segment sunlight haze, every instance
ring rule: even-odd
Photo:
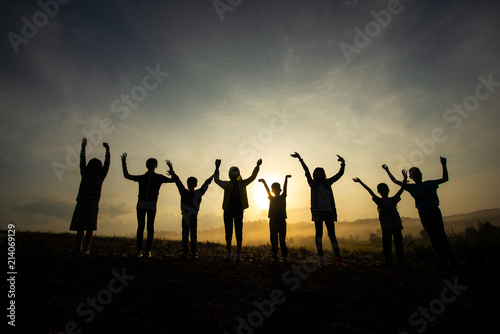
[[[78,162],[82,137],[88,137],[87,161],[94,157],[104,161],[103,141],[111,145],[111,167],[102,187],[97,234],[131,234],[137,229],[136,210],[138,184],[123,178],[120,155],[126,151],[129,174],[145,174],[147,158],[158,158],[157,173],[166,174],[168,158],[184,184],[189,176],[197,177],[199,186],[214,173],[214,161],[221,158],[220,179],[227,180],[230,166],[239,166],[243,178],[249,178],[258,159],[263,160],[258,177],[248,187],[249,209],[245,210],[244,221],[267,220],[268,197],[259,179],[282,184],[288,173],[287,223],[311,222],[310,190],[299,161],[289,155],[298,151],[311,171],[321,165],[329,178],[339,172],[338,154],[346,160],[345,175],[332,186],[340,222],[377,217],[377,209],[369,194],[351,179],[358,176],[375,192],[377,183],[386,182],[392,195],[400,188],[389,180],[381,165],[386,163],[397,178],[402,180],[401,169],[419,166],[425,180],[442,178],[440,156],[447,157],[450,181],[439,186],[440,208],[445,216],[499,207],[500,141],[500,44],[498,40],[500,9],[499,1],[303,1],[287,1],[242,1],[223,12],[210,1],[71,1],[64,5],[31,37],[23,37],[23,16],[32,23],[34,14],[44,10],[34,1],[7,1],[2,12],[2,41],[0,55],[1,220],[3,229],[11,222],[20,230],[68,232],[81,177]],[[181,232],[180,197],[175,184],[164,184],[160,190],[155,230]],[[201,202],[198,230],[222,227],[222,189],[213,181]],[[405,192],[399,205],[400,216],[418,218],[413,198]]]

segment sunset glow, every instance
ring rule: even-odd
[[[68,230],[81,177],[78,165],[81,138],[88,137],[87,161],[95,157],[104,160],[103,141],[111,147],[111,167],[103,185],[99,213],[98,234],[133,234],[136,228],[137,183],[124,180],[119,155],[127,151],[130,174],[144,174],[146,160],[154,156],[159,162],[157,173],[166,174],[165,159],[170,159],[183,182],[195,175],[200,184],[214,172],[214,159],[221,159],[221,179],[227,179],[230,166],[239,166],[243,179],[250,176],[258,158],[264,160],[257,178],[248,188],[250,206],[245,212],[245,221],[266,220],[269,201],[259,178],[282,184],[286,174],[291,174],[287,199],[288,223],[310,222],[310,190],[300,163],[289,154],[299,152],[311,170],[321,165],[330,177],[340,170],[337,154],[346,159],[346,174],[332,186],[340,222],[378,216],[370,196],[351,180],[358,176],[374,190],[377,184],[386,181],[392,194],[398,190],[380,166],[385,163],[400,178],[400,169],[419,166],[425,179],[441,178],[440,155],[448,158],[450,181],[440,186],[438,191],[444,216],[498,207],[500,162],[500,113],[500,79],[498,31],[499,7],[496,1],[467,2],[403,1],[391,9],[386,1],[317,1],[313,3],[298,0],[285,2],[245,1],[222,13],[209,2],[68,2],[29,38],[23,35],[25,21],[32,22],[35,13],[43,10],[34,2],[9,2],[4,6],[0,82],[2,185],[0,192],[2,224],[15,223],[20,229],[63,232]],[[180,197],[174,184],[164,184],[160,191],[155,229],[180,232]],[[203,199],[199,216],[201,229],[222,227],[222,189],[212,182]],[[418,217],[412,197],[405,193],[399,206],[401,216]]]

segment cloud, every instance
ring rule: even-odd
[[[31,198],[28,203],[13,206],[12,210],[28,214],[40,215],[48,217],[61,219],[66,220],[71,219],[75,204],[60,200],[52,198],[39,198]]]
[[[108,217],[115,218],[124,215],[126,215],[132,212],[133,207],[123,202],[121,202],[117,204],[105,204],[100,206],[100,214],[103,215],[110,216]]]
[[[453,130],[442,118],[445,111],[474,93],[479,75],[494,73],[494,80],[499,81],[498,5],[496,1],[486,0],[480,4],[452,1],[401,1],[402,9],[348,65],[339,45],[341,41],[353,44],[356,26],[362,29],[374,18],[370,12],[386,9],[389,1],[316,1],[292,0],[286,3],[255,0],[226,13],[226,20],[221,23],[210,2],[172,2],[141,4],[129,1],[100,4],[81,2],[62,7],[58,15],[21,49],[18,55],[1,54],[0,103],[0,169],[3,176],[0,194],[5,220],[14,220],[42,228],[52,223],[51,229],[65,228],[71,218],[79,177],[77,166],[63,176],[65,182],[59,182],[51,166],[52,162],[66,163],[68,145],[77,163],[82,131],[98,129],[100,120],[108,116],[116,128],[103,136],[111,145],[111,168],[104,186],[100,213],[105,231],[124,230],[130,232],[136,228],[135,206],[136,185],[123,180],[118,153],[129,152],[129,171],[134,174],[145,172],[144,161],[151,156],[159,159],[158,173],[165,173],[164,159],[171,159],[184,180],[192,174],[201,182],[213,172],[213,160],[221,158],[224,179],[231,164],[239,165],[244,175],[249,175],[257,158],[264,158],[261,174],[290,173],[295,174],[290,191],[290,212],[307,203],[308,190],[300,164],[290,159],[289,152],[300,151],[311,166],[322,165],[332,174],[338,170],[337,154],[344,156],[349,163],[345,178],[337,184],[339,209],[343,215],[357,218],[363,207],[357,200],[358,190],[349,178],[356,174],[374,184],[381,178],[380,165],[386,163],[394,167],[418,147],[415,142],[428,139],[434,127],[442,127],[448,136],[426,160],[433,169],[440,154],[448,156],[454,180],[467,176],[477,184],[484,184],[482,172],[494,170],[499,163],[498,114],[499,89],[463,122],[461,129]],[[111,108],[112,102],[142,85],[147,65],[153,68],[157,65],[170,75],[122,119]],[[161,194],[158,228],[180,230],[179,199],[175,187],[166,187]],[[200,226],[221,227],[221,189],[212,183],[199,216]],[[483,192],[498,202],[497,188],[490,183],[452,194],[461,203],[467,194],[471,207],[484,205],[478,199]],[[30,17],[38,7],[11,3],[6,8],[7,26],[19,33],[22,16]],[[272,121],[285,107],[294,117],[285,123]],[[245,215],[257,221],[263,215],[251,207]],[[103,159],[104,151],[101,145],[87,156]],[[291,213],[291,220],[302,219]],[[125,197],[110,195],[125,192]]]

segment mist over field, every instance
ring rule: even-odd
[[[380,224],[378,218],[373,218],[369,219],[362,219],[351,222],[341,221],[335,223],[335,230],[339,243],[356,243],[369,241],[371,233],[376,233],[380,228]],[[479,222],[483,222],[488,221],[494,225],[500,226],[500,209],[491,209],[489,210],[483,210],[471,213],[444,217],[445,228],[448,232],[453,232],[457,233],[461,232],[468,226],[472,226]],[[290,246],[314,246],[314,223],[310,222],[295,223],[287,224],[287,244]],[[269,226],[268,221],[264,220],[256,221],[244,222],[243,237],[243,243],[247,245],[256,245],[269,243]],[[198,241],[206,241],[224,243],[224,227],[219,227],[206,230],[198,229]],[[401,217],[404,225],[403,235],[419,236],[423,228],[418,218]],[[176,240],[181,238],[181,234],[176,232],[162,230],[155,232],[155,237]],[[329,245],[326,233],[326,227],[324,227],[324,239],[325,245]]]

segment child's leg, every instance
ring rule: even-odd
[[[427,208],[423,209],[419,209],[419,214],[422,224],[428,235],[431,242],[433,248],[437,256],[440,263],[445,264],[451,259],[451,249],[444,229],[444,225],[441,212],[438,208]]]
[[[191,218],[190,226],[191,242],[191,249],[192,255],[196,255],[197,251],[197,215],[192,215]]]
[[[238,211],[234,216],[234,225],[235,233],[237,244],[237,254],[241,254],[242,244],[242,239],[243,219],[243,211]]]
[[[336,237],[335,230],[334,219],[332,214],[329,214],[325,219],[325,224],[327,228],[327,232],[331,242],[332,247],[336,256],[336,257],[340,257],[340,252],[338,242]]]
[[[138,223],[137,236],[137,252],[142,251],[143,233],[144,233],[146,214],[146,210],[144,209],[137,209],[137,219]]]
[[[225,210],[224,213],[224,218],[225,236],[227,249],[227,253],[231,253],[231,245],[233,229],[233,216],[229,210]]]
[[[93,235],[93,230],[87,230],[86,232],[85,241],[83,247],[83,249],[84,251],[89,250],[90,243],[92,239]]]
[[[315,225],[315,240],[318,256],[323,256],[322,242],[323,232],[323,221],[319,219],[314,221]]]
[[[402,232],[401,230],[397,230],[393,232],[395,248],[396,250],[396,256],[398,260],[398,264],[404,262],[405,258],[404,252],[403,239]]]
[[[382,237],[383,253],[385,261],[385,264],[390,265],[392,264],[392,231],[384,230],[382,232]]]
[[[82,250],[82,246],[84,235],[84,230],[82,229],[77,231],[77,250]]]
[[[156,214],[156,210],[147,210],[147,238],[146,249],[146,253],[152,250],[152,243],[154,236],[154,223]]]
[[[187,219],[189,219],[188,217],[182,216],[182,239],[183,253],[186,254],[188,253],[188,248],[189,232],[189,228],[188,224]]]
[[[277,255],[278,249],[278,231],[275,225],[276,225],[276,222],[272,220],[271,219],[269,224],[270,230],[270,235],[271,249],[274,259]]]
[[[286,243],[286,222],[287,221],[283,220],[280,227],[279,232],[279,241],[281,249],[282,256],[285,260],[287,258],[288,250]]]

